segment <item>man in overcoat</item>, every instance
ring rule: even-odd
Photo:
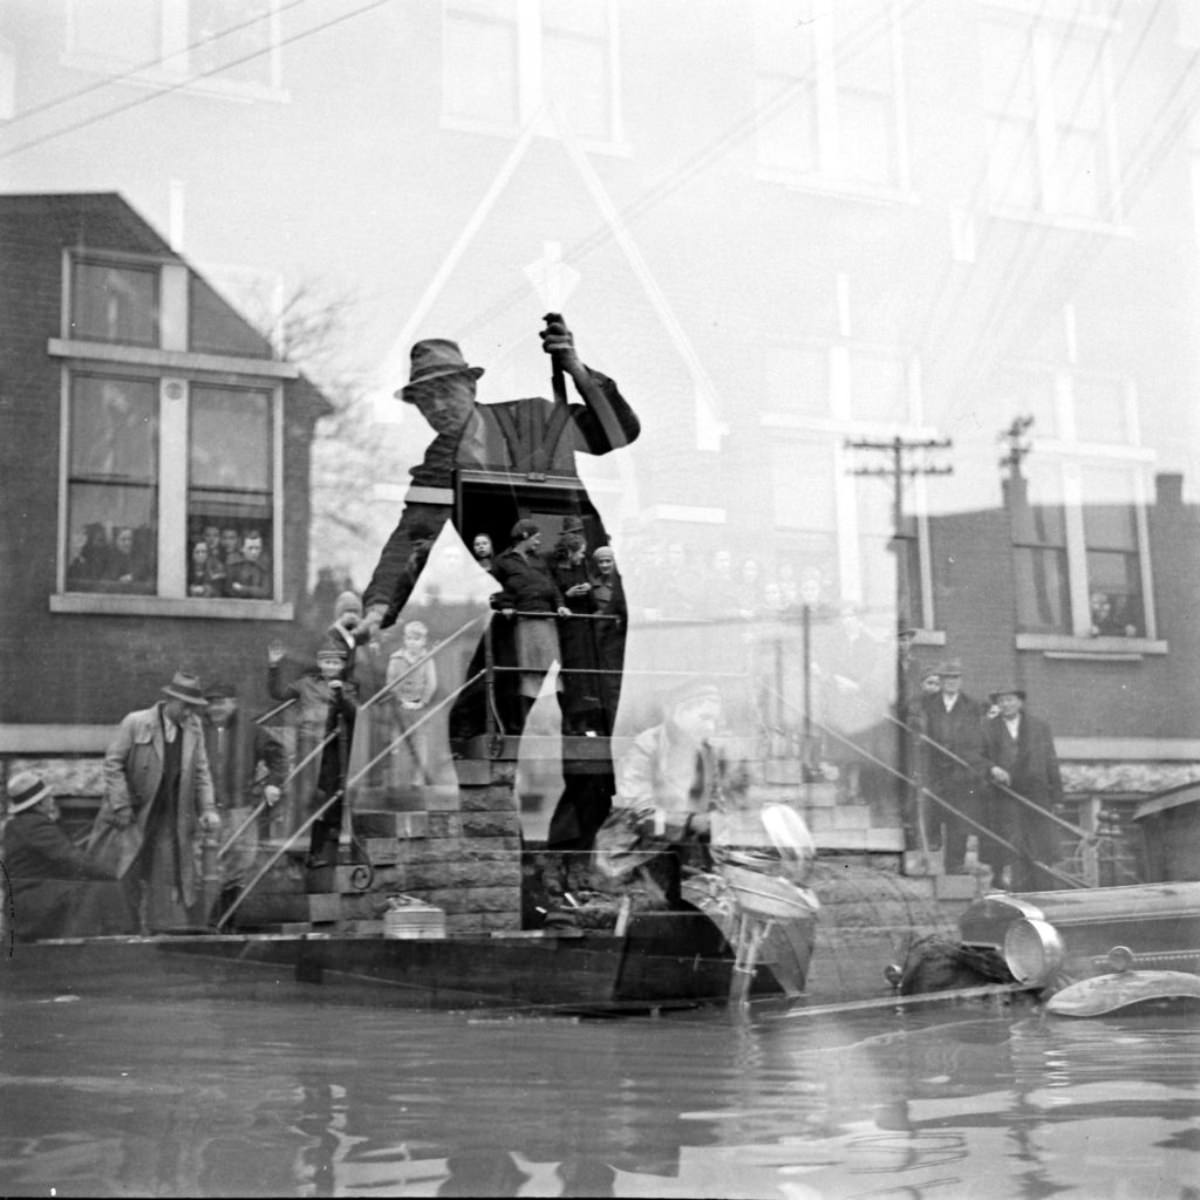
[[[611,379],[583,364],[575,348],[573,335],[559,315],[549,314],[540,336],[544,350],[572,381],[582,403],[555,402],[537,397],[492,404],[476,403],[476,384],[484,369],[467,364],[457,343],[444,339],[421,340],[412,347],[410,380],[395,396],[416,406],[436,433],[420,465],[414,468],[401,519],[383,549],[373,575],[364,592],[365,625],[381,629],[392,625],[419,581],[429,549],[448,520],[464,540],[478,531],[458,528],[464,514],[455,512],[455,483],[460,470],[493,471],[506,480],[515,475],[569,480],[579,513],[590,507],[575,464],[576,451],[601,455],[634,442],[640,432],[640,422]],[[595,800],[567,804],[553,823],[556,843],[584,849],[606,815],[611,788],[611,762],[593,777]],[[596,540],[607,543],[607,534],[600,528]],[[457,716],[470,702],[464,699]]]
[[[966,817],[981,823],[983,816],[982,783],[980,777],[984,769],[984,711],[982,705],[962,691],[962,667],[959,659],[948,659],[938,665],[939,691],[922,697],[920,702],[923,733],[928,740],[923,742],[923,783],[933,793]],[[932,804],[926,818],[933,829],[944,828],[945,838],[943,844],[945,869],[952,873],[962,869],[967,837],[978,830],[940,805]]]
[[[999,714],[986,723],[983,749],[989,778],[995,785],[989,803],[991,827],[1018,848],[1016,854],[981,839],[981,858],[994,868],[996,880],[1015,891],[1044,890],[1060,887],[1062,883],[1042,868],[1061,858],[1056,825],[1000,789],[1004,787],[1033,802],[1040,809],[1050,814],[1063,795],[1060,770],[1050,725],[1024,712],[1025,692],[1013,686],[990,693],[990,700],[999,707]]]
[[[200,713],[208,704],[197,676],[179,670],[162,692],[162,699],[149,708],[125,715],[104,760],[105,797],[96,818],[93,842],[106,826],[137,829],[141,844],[128,871],[141,890],[141,920],[145,933],[193,928],[202,923],[197,847],[200,834],[215,834],[220,827]]]

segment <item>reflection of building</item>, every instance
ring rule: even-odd
[[[101,748],[121,714],[150,702],[180,665],[192,666],[207,683],[218,676],[235,683],[245,703],[258,699],[265,677],[264,641],[290,619],[306,574],[309,446],[313,424],[329,407],[320,394],[194,272],[124,200],[113,194],[0,196],[0,303],[8,330],[1,350],[3,384],[3,588],[0,673],[10,683],[0,704],[0,754],[79,754]],[[242,558],[241,579],[257,578],[262,586],[239,595],[215,578],[207,592],[189,589],[191,552],[210,526],[218,540],[213,557]]]

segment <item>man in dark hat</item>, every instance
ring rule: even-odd
[[[106,753],[104,767],[106,791],[92,835],[95,840],[106,826],[136,827],[142,843],[128,872],[141,888],[141,919],[146,933],[194,928],[203,922],[197,906],[201,898],[194,851],[200,833],[216,833],[220,825],[200,715],[208,704],[197,676],[180,670],[162,691],[163,699],[148,709],[134,711],[124,717]]]
[[[984,768],[983,747],[983,710],[980,704],[962,691],[962,663],[958,658],[950,658],[937,665],[940,690],[921,699],[922,730],[928,740],[924,742],[924,784],[932,793],[953,806],[957,813],[981,823],[983,815],[980,777]],[[968,836],[978,830],[950,810],[934,804],[926,814],[927,828],[935,845],[940,840],[933,831],[944,828],[942,844],[945,869],[953,874],[962,868]]]
[[[994,868],[994,878],[1003,886],[1016,891],[1053,889],[1063,885],[1043,868],[1060,859],[1057,826],[1007,793],[1014,792],[1050,813],[1063,797],[1062,780],[1050,725],[1025,712],[1025,690],[1009,685],[989,694],[1000,711],[985,727],[983,751],[988,778],[996,785],[989,803],[992,829],[1018,848],[1015,853],[981,838],[980,858]]]
[[[468,365],[455,341],[437,338],[420,341],[412,347],[410,381],[395,394],[418,408],[436,433],[420,465],[414,468],[402,518],[386,544],[363,597],[366,621],[385,628],[392,624],[416,582],[409,568],[418,540],[434,541],[447,520],[455,520],[453,484],[456,469],[548,474],[578,480],[574,457],[576,447],[597,456],[632,443],[641,431],[639,421],[610,378],[583,365],[575,349],[573,336],[560,316],[550,314],[540,334],[545,352],[572,378],[583,404],[567,404],[561,417],[555,403],[539,397],[480,406],[476,400],[476,383],[484,368]],[[580,484],[580,502],[587,501]]]

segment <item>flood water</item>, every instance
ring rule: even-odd
[[[136,997],[28,995],[0,997],[0,1195],[408,1196],[891,1197],[1195,1197],[1200,1176],[1200,1023],[1195,1015],[1163,1012],[1090,1022],[1051,1018],[1026,1005],[976,1000],[818,1015],[772,1009],[594,1020],[509,1013],[427,1013],[320,1003]]]

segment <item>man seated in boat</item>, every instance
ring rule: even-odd
[[[715,685],[695,679],[674,689],[665,699],[662,722],[638,735],[618,765],[614,813],[596,842],[603,856],[606,833],[623,828],[627,836],[636,834],[646,846],[655,845],[666,853],[644,854],[645,863],[638,873],[656,883],[669,907],[678,907],[681,897],[680,888],[684,867],[706,872],[712,865],[708,848],[712,812],[722,806],[727,778],[726,765],[712,742],[722,717],[721,697]]]
[[[74,845],[59,824],[60,811],[51,787],[34,772],[21,772],[13,776],[8,785],[8,818],[3,837],[3,863],[10,893],[8,905],[15,935],[19,940],[136,933],[137,920],[125,887],[117,881],[116,871],[94,861]]]

